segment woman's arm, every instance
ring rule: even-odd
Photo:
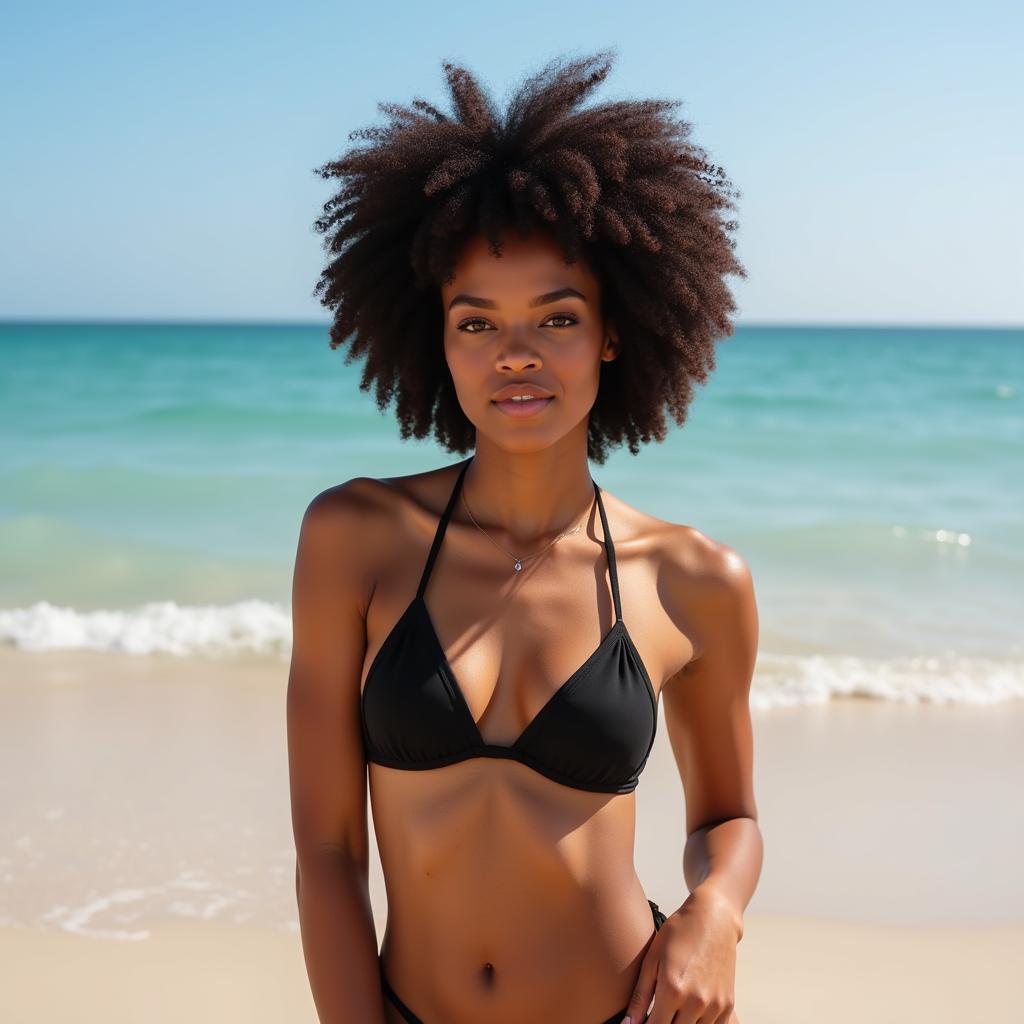
[[[684,789],[687,837],[682,866],[690,894],[715,895],[734,915],[738,942],[742,935],[742,915],[755,890],[764,857],[753,787],[753,746],[749,696],[758,643],[758,617],[752,578],[745,560],[732,549],[697,533],[698,542],[690,549],[697,554],[699,570],[689,567],[691,619],[694,627],[696,656],[662,689],[666,726]]]
[[[360,682],[365,649],[365,611],[374,585],[371,481],[357,478],[318,494],[309,504],[302,521],[294,571],[292,596],[293,642],[287,694],[287,734],[292,822],[297,857],[296,885],[301,941],[312,993],[321,1024],[384,1021],[377,944],[368,890],[367,782],[359,714]]]
[[[736,947],[743,933],[742,915],[759,879],[762,860],[762,842],[753,790],[753,759],[749,693],[758,642],[758,622],[752,582],[747,565],[736,552],[687,527],[679,527],[664,565],[665,590],[672,604],[671,615],[692,636],[695,653],[687,665],[663,685],[662,697],[666,726],[684,788],[687,838],[682,865],[690,894],[656,934],[644,959],[626,1019],[633,1024],[643,1020],[653,998],[649,1024],[701,1021],[705,1024],[740,1024],[734,1009]]]

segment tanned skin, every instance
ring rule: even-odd
[[[603,492],[616,553],[624,619],[654,683],[685,793],[686,838],[677,905],[658,900],[668,919],[657,933],[634,864],[635,794],[592,793],[561,786],[513,760],[479,758],[428,771],[403,771],[365,762],[359,719],[360,696],[371,661],[414,594],[438,521],[462,464],[384,480],[357,476],[314,497],[302,520],[293,583],[294,639],[287,698],[288,744],[301,938],[311,986],[321,1024],[403,1024],[380,990],[378,951],[368,892],[367,787],[388,896],[388,921],[379,960],[402,999],[429,1024],[504,1024],[524,1020],[594,1024],[628,1003],[633,1024],[639,1024],[653,999],[649,1024],[738,1024],[734,1000],[736,952],[764,856],[753,789],[753,743],[748,699],[758,640],[758,617],[750,571],[741,555],[692,527],[654,518]],[[564,530],[585,523],[515,574],[509,559],[472,523],[461,500],[456,505],[425,596],[429,614],[485,742],[510,744],[599,643],[615,619],[587,452],[587,419],[600,383],[601,364],[619,355],[618,331],[602,310],[599,282],[582,261],[567,265],[554,239],[539,231],[525,239],[509,230],[499,258],[476,236],[461,250],[453,279],[442,286],[445,355],[461,406],[476,429],[476,451],[462,488],[474,517],[501,546],[521,556],[540,551]],[[513,382],[535,383],[555,396],[544,410],[514,419],[490,401],[495,392]]]

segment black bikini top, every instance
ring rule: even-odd
[[[594,484],[602,525],[616,620],[595,651],[552,695],[511,746],[485,743],[434,629],[424,599],[427,583],[471,457],[463,466],[437,528],[416,594],[381,646],[370,667],[360,702],[363,740],[367,760],[396,769],[427,770],[479,757],[514,759],[560,784],[582,790],[623,794],[635,790],[654,740],[657,724],[657,698],[646,669],[622,619],[614,550],[599,486]]]

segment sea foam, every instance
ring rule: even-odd
[[[229,657],[252,653],[286,661],[290,654],[292,635],[290,610],[280,604],[253,599],[226,605],[183,606],[170,601],[146,603],[133,610],[80,611],[43,601],[26,608],[0,610],[0,641],[28,651],[87,649],[134,655],[160,654]],[[751,707],[765,708],[824,703],[836,697],[857,697],[882,701],[987,704],[1024,697],[1024,659],[945,652],[926,655],[871,657],[862,654],[820,653],[780,654],[763,647],[758,654],[750,696]]]
[[[82,611],[41,601],[24,608],[0,610],[0,640],[26,650],[89,649],[137,655],[164,653],[183,656],[196,654],[218,656],[246,653],[287,656],[291,642],[290,612],[280,604],[250,598],[227,606],[207,605],[184,606],[172,601],[148,602],[135,609]]]

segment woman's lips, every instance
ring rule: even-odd
[[[540,412],[553,401],[553,397],[545,398],[530,398],[522,401],[510,399],[492,403],[503,412],[510,416],[519,418],[532,416]]]

